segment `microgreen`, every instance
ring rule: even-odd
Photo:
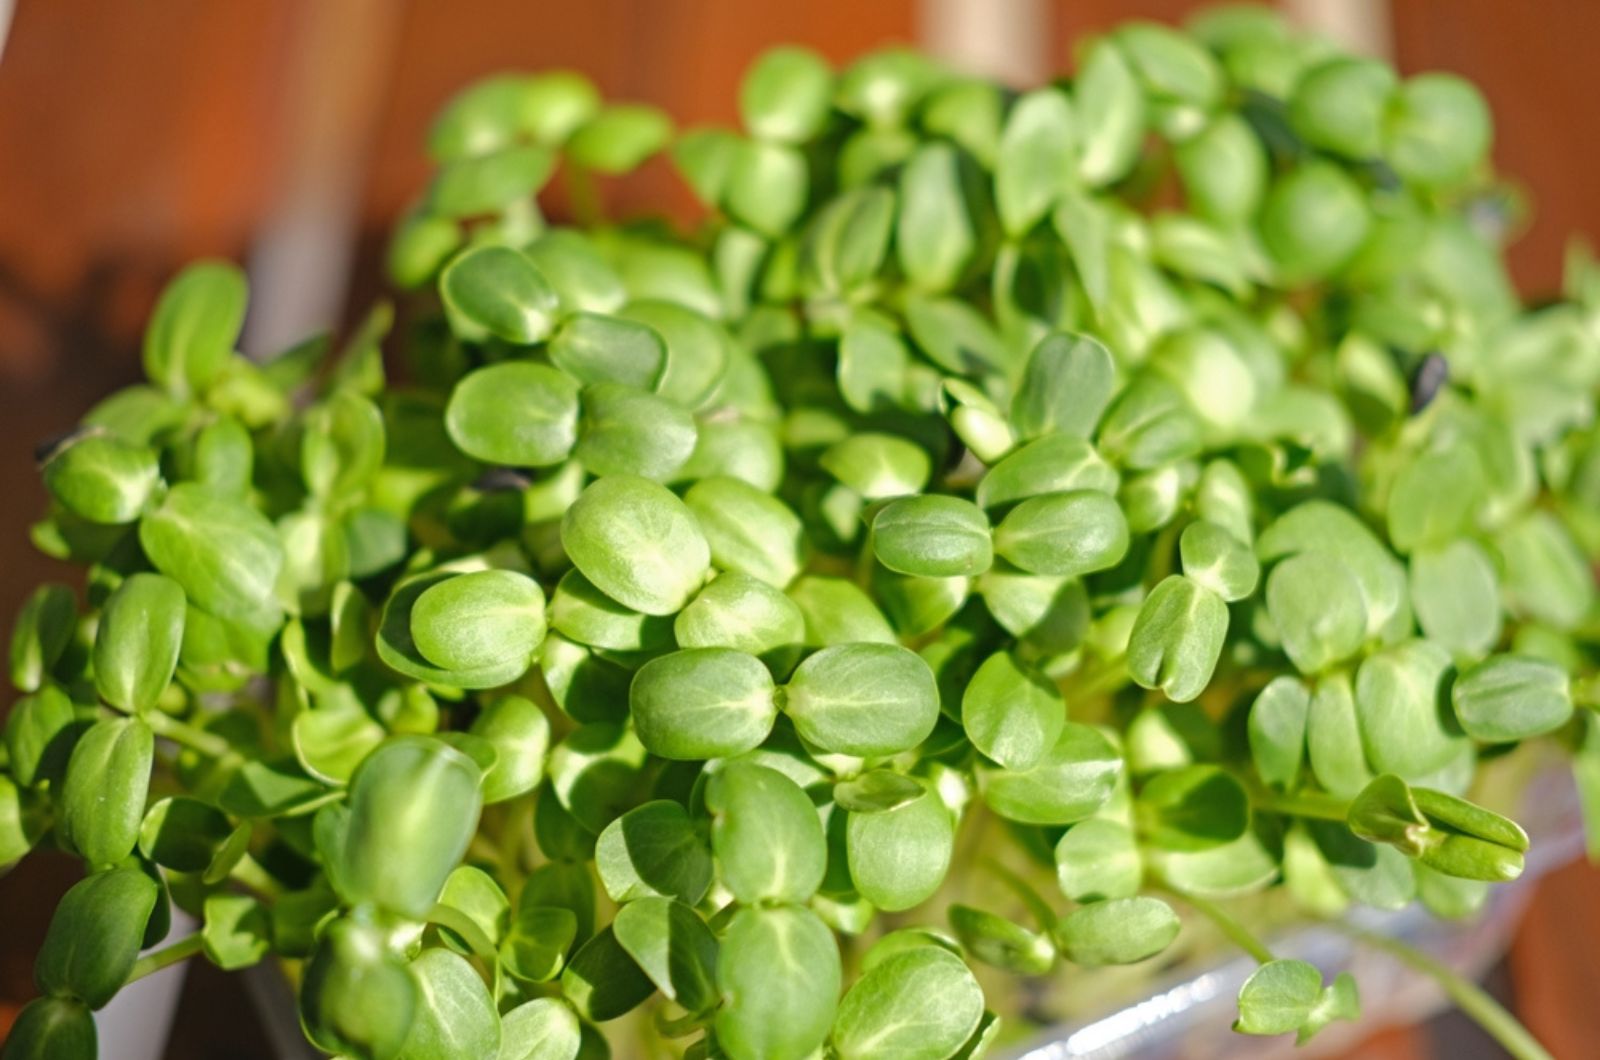
[[[1600,553],[1599,271],[1574,254],[1565,298],[1522,309],[1484,206],[1504,194],[1486,160],[1492,128],[1478,91],[1449,74],[1407,76],[1300,34],[1269,11],[1200,15],[1186,30],[1135,22],[1090,41],[1070,75],[1018,93],[898,49],[835,68],[809,50],[782,47],[755,62],[737,94],[741,127],[684,131],[651,106],[609,103],[579,74],[501,75],[467,88],[444,108],[427,141],[438,171],[395,232],[387,267],[408,298],[404,371],[387,378],[381,347],[395,314],[380,306],[342,350],[315,339],[258,364],[235,353],[249,288],[236,267],[205,261],[178,275],[159,300],[143,347],[146,381],[106,399],[39,459],[48,508],[32,537],[46,554],[87,568],[83,589],[41,587],[14,624],[0,783],[0,868],[45,845],[79,856],[87,873],[56,908],[5,1058],[93,1057],[95,1010],[128,982],[195,954],[227,970],[283,962],[310,1042],[342,1057],[567,1060],[606,1053],[760,1058],[975,1057],[1049,1007],[1023,1002],[1099,967],[1158,958],[1199,915],[1260,964],[1239,992],[1238,1032],[1306,1037],[1360,1010],[1354,981],[1272,953],[1234,913],[1274,887],[1307,916],[1339,918],[1356,905],[1467,916],[1524,867],[1530,842],[1478,765],[1539,740],[1569,754],[1600,850],[1600,731],[1592,570]],[[674,164],[709,216],[694,233],[602,216],[600,186],[660,156]],[[1540,1048],[1470,986],[1427,968],[1520,1059]],[[582,224],[560,224],[542,191],[559,174]],[[201,921],[194,934],[153,950],[176,906]]]

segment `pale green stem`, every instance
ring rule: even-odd
[[[1272,953],[1249,929],[1215,903],[1186,892],[1166,888],[1171,893],[1200,913],[1213,923],[1221,933],[1260,964],[1265,964],[1274,960]]]
[[[1334,796],[1316,792],[1309,792],[1292,795],[1282,795],[1260,792],[1251,800],[1258,811],[1301,817],[1343,822],[1347,819],[1348,803]]]
[[[203,940],[201,934],[196,932],[163,948],[141,956],[134,964],[127,978],[124,982],[124,986],[146,976],[201,952],[203,948]]]
[[[156,734],[207,756],[220,759],[233,755],[233,749],[226,739],[160,712],[152,711],[140,715]]]
[[[274,899],[281,893],[282,889],[278,882],[257,862],[249,854],[245,854],[229,873],[231,878],[255,891],[264,897]]]
[[[495,946],[478,924],[463,912],[453,907],[441,903],[435,905],[427,915],[427,920],[437,925],[447,928],[459,935],[476,955],[489,962],[496,961],[496,950]]]
[[[1553,1060],[1552,1056],[1510,1012],[1479,986],[1433,958],[1393,938],[1342,923],[1334,923],[1334,927],[1363,943],[1384,951],[1411,968],[1433,979],[1456,1005],[1517,1060]]]

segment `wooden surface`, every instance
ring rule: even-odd
[[[141,325],[161,281],[187,259],[212,253],[244,260],[307,173],[351,165],[357,274],[373,277],[384,232],[427,175],[421,140],[431,113],[464,82],[499,69],[578,68],[610,95],[660,104],[682,123],[732,120],[739,73],[764,46],[780,42],[807,43],[838,62],[876,45],[916,39],[918,0],[814,0],[785,4],[722,0],[21,0],[0,76],[0,493],[0,622],[8,622],[26,592],[45,577],[75,577],[31,553],[25,530],[44,503],[29,453],[35,440],[70,425],[92,400],[136,376]],[[1516,279],[1530,295],[1553,289],[1568,233],[1600,237],[1600,109],[1592,105],[1593,42],[1600,37],[1600,3],[1588,0],[1394,0],[1394,42],[1403,69],[1454,69],[1482,85],[1498,118],[1495,157],[1529,190],[1538,218],[1511,252]],[[1600,976],[1600,873],[1577,865],[1547,880],[1496,983],[1559,1058],[1596,1056],[1600,1009],[1591,999]],[[44,858],[0,880],[0,1030],[32,991],[29,965],[50,903],[76,872],[67,860]],[[260,1057],[260,1033],[236,986],[212,972],[191,980],[173,1057]],[[1195,6],[1183,0],[1048,0],[1050,57],[1057,68],[1070,63],[1072,39],[1133,16],[1173,20]],[[1358,1052],[1364,1058],[1495,1056],[1482,1040],[1450,1020],[1383,1036]],[[689,200],[665,169],[655,168],[607,191],[618,210],[684,210]],[[318,78],[341,77],[340,106],[322,106]]]

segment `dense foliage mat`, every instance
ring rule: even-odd
[[[1501,264],[1518,201],[1489,171],[1490,119],[1477,91],[1449,74],[1407,78],[1243,8],[1201,16],[1185,31],[1136,22],[1083,44],[1072,77],[1019,94],[900,50],[868,55],[840,72],[800,48],[767,53],[739,90],[743,131],[674,128],[652,107],[606,104],[575,74],[495,77],[461,93],[432,128],[437,177],[397,231],[389,261],[405,325],[382,307],[337,351],[319,337],[259,363],[235,353],[248,295],[238,269],[204,262],[179,275],[160,301],[145,342],[146,382],[109,397],[41,458],[52,507],[33,532],[39,549],[87,568],[86,593],[44,586],[16,622],[0,787],[0,865],[43,845],[80,855],[87,873],[58,906],[6,1058],[92,1057],[95,1010],[128,981],[193,954],[231,970],[274,958],[295,983],[309,1040],[344,1057],[568,1059],[651,1048],[740,1059],[973,1057],[1090,982],[1074,969],[1183,957],[1218,928],[1262,964],[1239,995],[1238,1032],[1306,1037],[1358,1010],[1356,983],[1274,955],[1250,922],[1272,907],[1335,920],[1355,904],[1466,917],[1525,864],[1513,779],[1568,755],[1591,806],[1600,806],[1595,557],[1600,555],[1600,270],[1576,254],[1562,299],[1525,310]],[[709,213],[693,233],[599,215],[609,179],[668,155]],[[1451,990],[1525,1057],[1539,1050],[1459,982]],[[159,949],[176,905],[202,927]]]

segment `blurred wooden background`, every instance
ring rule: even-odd
[[[265,274],[315,265],[315,281],[258,292],[246,340],[270,349],[287,321],[347,319],[373,293],[384,232],[427,176],[421,142],[431,114],[467,80],[499,69],[575,68],[594,78],[608,95],[654,102],[682,122],[733,121],[736,84],[747,61],[770,43],[801,42],[840,62],[881,43],[947,39],[963,45],[964,12],[1006,21],[996,47],[1024,76],[1067,66],[1075,37],[1133,16],[1175,20],[1197,5],[1185,0],[799,0],[785,4],[724,0],[18,0],[0,66],[0,523],[0,624],[7,625],[31,585],[65,575],[28,549],[25,530],[45,503],[30,457],[33,441],[69,426],[94,399],[136,377],[141,324],[163,280],[190,257],[222,254]],[[1536,220],[1511,252],[1515,277],[1529,296],[1554,289],[1569,232],[1600,240],[1600,108],[1592,105],[1593,41],[1600,38],[1600,3],[1590,0],[1392,0],[1315,0],[1285,0],[1293,9],[1377,14],[1400,68],[1456,70],[1482,86],[1497,116],[1495,154],[1502,169],[1526,185]],[[1548,880],[1495,984],[1560,1058],[1597,1055],[1600,1009],[1591,1000],[1600,971],[1600,874],[1578,865]],[[0,879],[0,1034],[31,990],[29,966],[54,895],[74,878],[71,865],[46,860]],[[265,1056],[262,1038],[238,992],[204,969],[190,976],[174,1057]],[[1496,1056],[1484,1041],[1449,1021],[1383,1036],[1360,1050],[1362,1057]],[[648,172],[617,191],[617,206],[683,211],[688,200],[665,170]]]

